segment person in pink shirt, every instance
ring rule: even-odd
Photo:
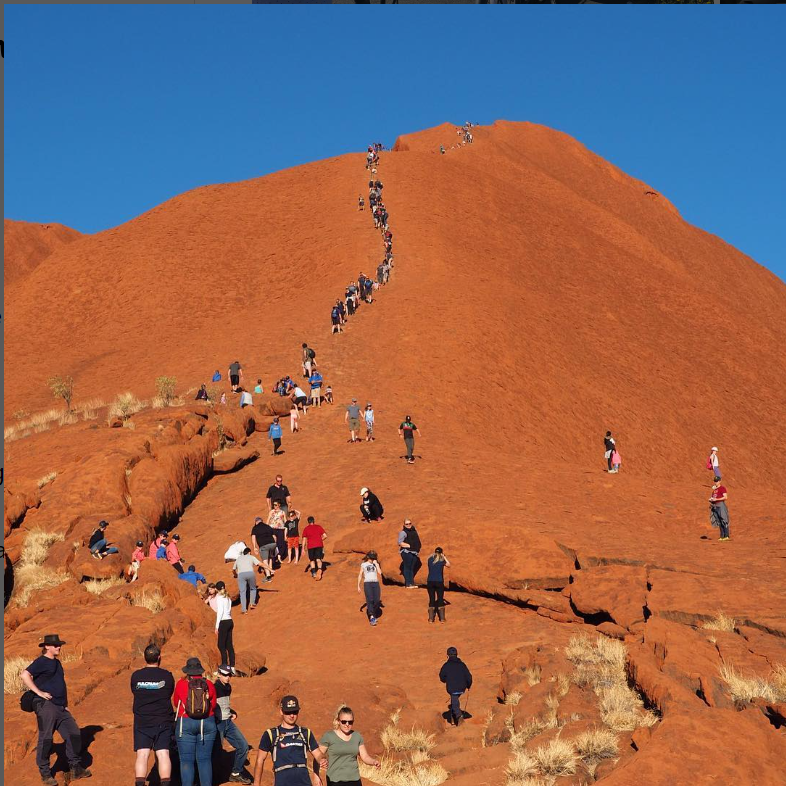
[[[136,541],[136,547],[132,555],[130,564],[126,570],[126,581],[133,582],[138,579],[138,573],[141,563],[145,558],[144,546],[143,541]]]
[[[137,541],[135,550],[132,554],[132,560],[140,563],[145,559],[145,555],[142,541]]]
[[[174,534],[166,548],[166,559],[175,569],[178,573],[182,574],[184,572],[183,561],[179,553],[178,542],[180,538],[179,534]]]
[[[152,560],[156,560],[156,553],[162,542],[167,536],[167,531],[162,531],[159,536],[154,539],[149,548],[148,553],[148,558]]]

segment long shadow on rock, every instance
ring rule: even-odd
[[[93,758],[89,751],[89,747],[94,741],[97,734],[103,730],[103,726],[95,725],[91,725],[80,728],[82,749],[81,760],[82,765],[89,768],[93,762]],[[54,775],[58,770],[67,773],[71,773],[66,755],[65,742],[61,742],[54,744],[52,749],[56,756],[52,771]]]

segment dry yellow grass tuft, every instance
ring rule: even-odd
[[[50,547],[55,542],[64,541],[63,533],[52,533],[39,530],[32,530],[27,534],[19,563],[14,570],[15,586],[13,598],[17,606],[25,607],[33,594],[58,585],[68,580],[69,576],[62,571],[43,566]]]
[[[116,417],[118,417],[125,422],[130,417],[143,409],[145,405],[145,403],[136,398],[132,392],[126,392],[118,395],[116,399],[109,405],[107,416],[107,421],[109,422]]]
[[[519,728],[515,728],[513,712],[511,712],[505,723],[510,735],[510,743],[514,752],[522,751],[528,742],[543,732],[550,729],[556,728],[559,725],[555,713],[549,713],[544,717],[532,717]]]
[[[32,658],[21,657],[17,656],[4,660],[4,694],[18,694],[24,691],[25,687],[21,680],[21,673],[32,662]]]
[[[506,777],[506,786],[525,786],[532,783],[534,777],[538,775],[540,771],[537,760],[529,753],[525,751],[518,751],[510,761],[505,771]]]
[[[658,722],[658,716],[644,708],[640,695],[628,685],[625,668],[626,650],[623,642],[598,635],[594,642],[586,635],[572,637],[565,648],[565,654],[574,665],[573,681],[580,686],[591,686],[598,697],[602,721],[614,731],[632,730],[640,726],[650,726]]]
[[[545,745],[538,747],[534,752],[533,756],[537,764],[540,773],[547,776],[561,777],[575,774],[579,762],[573,745],[569,742],[557,737]]]
[[[503,705],[515,706],[519,704],[523,695],[519,691],[514,691],[505,695]]]
[[[60,420],[64,413],[60,408],[53,408],[42,412],[36,413],[19,420],[16,424],[4,428],[4,439],[9,442],[26,437],[33,433],[38,433],[49,429],[51,424]]]
[[[139,606],[147,609],[154,613],[158,613],[162,611],[166,608],[162,594],[158,587],[145,587],[131,596],[131,601],[132,605]]]
[[[703,629],[725,631],[730,632],[734,632],[736,627],[736,620],[733,618],[726,615],[722,612],[718,612],[715,618],[706,622],[702,626]]]
[[[578,735],[573,741],[576,752],[590,775],[594,777],[595,771],[599,762],[608,758],[612,758],[618,754],[619,748],[617,737],[609,729],[595,728]]]
[[[760,698],[775,703],[786,702],[786,666],[781,664],[775,667],[768,678],[756,676],[747,676],[737,672],[732,664],[720,666],[720,676],[727,684],[732,698],[735,702],[746,703],[756,698]]]
[[[442,765],[435,761],[427,760],[420,763],[405,760],[403,761],[382,757],[379,768],[370,767],[361,762],[359,766],[361,776],[363,780],[383,786],[439,786],[447,780],[449,774]]]
[[[95,595],[99,595],[108,589],[114,586],[118,586],[126,583],[124,579],[120,577],[109,577],[111,578],[99,579],[91,579],[84,582],[85,589],[90,593]]]
[[[37,482],[37,486],[40,490],[42,488],[51,482],[56,478],[58,473],[55,471],[53,471],[40,478]]]
[[[390,722],[382,731],[380,738],[386,750],[391,750],[396,752],[429,751],[434,747],[434,735],[413,726],[408,732],[397,725],[401,714],[397,711],[391,715]]]
[[[97,411],[107,405],[102,398],[93,398],[81,403],[73,408],[73,411],[82,415],[83,420],[91,420],[97,418]]]

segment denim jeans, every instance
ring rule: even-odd
[[[462,718],[463,714],[460,704],[461,696],[463,695],[463,691],[459,693],[450,693],[450,708],[452,716],[456,719]]]
[[[231,773],[236,774],[243,771],[249,748],[248,742],[232,719],[222,721],[217,724],[217,729],[221,739],[225,739],[235,750],[235,755]]]
[[[369,618],[378,617],[380,612],[380,606],[381,590],[379,582],[364,582],[364,590],[366,601],[366,611]]]
[[[185,717],[178,719],[176,726],[176,741],[180,762],[180,774],[182,786],[194,786],[195,774],[195,764],[199,774],[199,779],[201,786],[212,786],[212,752],[217,733],[215,720],[212,716],[201,721]]]
[[[258,598],[258,591],[256,585],[255,573],[252,571],[250,572],[243,572],[238,574],[238,584],[240,595],[241,607],[244,613],[247,609],[248,602],[247,597],[247,590],[252,605],[256,605]]]
[[[402,568],[401,568],[404,579],[405,586],[415,585],[414,577],[415,567],[418,557],[418,555],[412,552],[405,551],[401,553],[402,561]]]
[[[118,549],[113,546],[106,548],[107,544],[107,539],[100,539],[94,546],[90,548],[91,553],[102,552],[106,554],[118,553]]]

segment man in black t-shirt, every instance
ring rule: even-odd
[[[289,507],[292,504],[291,497],[288,487],[284,485],[282,476],[278,475],[275,479],[275,483],[269,487],[266,495],[268,511],[271,511],[273,502],[278,501],[281,503],[281,508],[285,514],[288,513]]]
[[[171,703],[175,682],[172,672],[160,668],[161,652],[157,645],[151,644],[144,649],[144,656],[146,667],[135,671],[131,676],[130,685],[133,696],[134,724],[133,728],[134,748],[136,753],[135,774],[135,786],[144,786],[147,774],[150,750],[154,750],[158,765],[158,772],[162,786],[169,786],[171,777],[170,746],[174,728],[173,712]]]
[[[57,786],[57,782],[52,775],[49,762],[52,751],[54,731],[58,731],[65,743],[66,753],[71,773],[71,781],[91,777],[92,773],[81,765],[81,733],[78,725],[68,709],[68,699],[63,667],[59,659],[61,648],[66,642],[61,640],[58,634],[47,634],[41,644],[42,655],[35,659],[21,674],[21,679],[26,688],[36,694],[34,708],[38,726],[38,742],[36,752],[36,761],[43,783],[49,786]]]
[[[273,577],[272,562],[277,547],[275,531],[272,527],[264,522],[260,517],[255,518],[255,525],[251,531],[252,546],[254,553],[258,556],[262,563],[262,568],[266,575],[266,582],[271,582]]]

